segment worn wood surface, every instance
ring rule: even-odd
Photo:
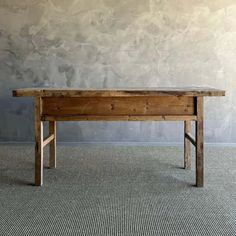
[[[191,169],[191,145],[190,140],[185,136],[191,132],[191,121],[185,121],[184,124],[184,134],[185,132],[184,141],[184,168],[187,169]]]
[[[204,185],[204,99],[201,97],[197,97],[199,98],[196,98],[197,119],[196,124],[196,183],[197,187],[203,187]]]
[[[157,97],[92,97],[84,98],[86,97],[74,98],[76,97],[57,98],[51,97],[43,98],[43,116],[71,116],[75,115],[108,116],[123,116],[154,115],[194,115],[194,97],[181,97],[169,96],[163,97],[159,96]]]
[[[44,139],[43,146],[44,148],[46,146],[54,140],[54,134],[50,134],[47,138]]]
[[[35,98],[35,185],[38,186],[42,186],[43,182],[43,141],[44,143],[43,136],[43,123],[40,118],[41,118],[42,108],[42,99],[40,98]]]
[[[197,120],[197,116],[193,115],[183,116],[182,115],[176,116],[156,116],[158,115],[152,116],[131,116],[127,115],[119,116],[100,116],[82,115],[78,116],[76,115],[72,116],[68,116],[64,115],[66,116],[42,116],[41,120],[46,121],[183,121],[188,120],[195,121]]]
[[[56,121],[185,121],[184,136],[184,165],[187,170],[191,167],[191,143],[196,146],[196,184],[199,188],[204,186],[204,125],[203,104],[204,96],[224,96],[226,91],[208,88],[161,88],[127,89],[94,90],[72,89],[67,89],[36,88],[32,89],[18,89],[13,91],[13,96],[30,96],[35,97],[35,139],[36,143],[35,148],[35,185],[40,187],[43,183],[43,150],[44,146],[50,143],[50,168],[56,168]],[[49,136],[43,141],[43,121],[49,121]],[[195,121],[196,124],[195,141],[191,134],[191,121]]]
[[[189,97],[196,96],[225,96],[225,91],[212,88],[200,87],[185,87],[183,88],[127,88],[121,89],[123,88],[115,89],[117,88],[105,89],[93,89],[69,88],[33,88],[17,89],[13,91],[13,96],[17,97],[26,96],[35,97],[33,96],[52,97],[88,97],[92,96],[99,97],[120,97],[125,96],[123,97],[130,96],[191,96]]]
[[[50,142],[49,157],[49,165],[51,169],[56,168],[56,122],[54,121],[50,121],[49,124],[49,135],[53,135],[54,139]]]
[[[196,143],[195,139],[191,133],[185,133],[185,138],[189,141],[191,141],[189,142],[193,144],[192,145],[196,147]]]

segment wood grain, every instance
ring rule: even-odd
[[[61,98],[53,97],[43,98],[43,116],[69,116],[78,115],[105,116],[126,116],[128,115],[139,116],[148,115],[146,116],[163,115],[168,116],[175,115],[194,115],[194,97],[183,97],[167,96],[165,97],[91,97],[85,98],[83,97],[79,98],[71,97]]]
[[[185,121],[184,124],[184,134],[185,132],[184,139],[184,168],[190,170],[191,168],[191,145],[190,141],[186,135],[190,133],[191,133],[191,121]]]
[[[197,117],[196,126],[196,183],[197,187],[204,187],[204,99],[201,97],[197,97],[196,100]]]
[[[39,96],[38,98],[35,98],[35,185],[38,186],[42,186],[43,182],[43,141],[44,143],[43,136],[43,123],[40,118],[42,114],[42,100]]]
[[[49,165],[51,169],[57,168],[56,167],[56,157],[57,159],[56,154],[56,122],[54,121],[50,121],[49,124],[49,135],[53,135],[54,137],[54,138],[51,143],[50,141],[49,157]]]
[[[46,121],[128,121],[177,121],[183,121],[188,120],[195,121],[197,120],[197,116],[193,115],[183,116],[182,115],[176,116],[156,116],[158,115],[152,116],[129,116],[131,115],[123,116],[98,116],[84,115],[76,116],[78,115],[70,116],[64,115],[66,116],[42,116],[41,120]]]
[[[43,150],[44,146],[50,143],[50,168],[56,168],[56,121],[185,121],[184,136],[185,153],[184,160],[184,165],[187,169],[191,167],[191,143],[196,146],[196,184],[199,188],[204,186],[204,117],[203,104],[204,96],[224,96],[226,91],[210,88],[147,88],[139,89],[135,88],[131,89],[108,89],[100,90],[92,89],[88,90],[84,89],[35,88],[19,89],[13,91],[13,96],[19,97],[24,96],[30,96],[35,97],[35,185],[40,187],[43,183]],[[49,121],[49,137],[43,141],[43,121]],[[191,135],[191,121],[196,121],[196,140]]]
[[[190,141],[191,144],[196,147],[196,143],[195,139],[191,133],[185,133],[185,138],[189,141]]]
[[[178,87],[174,88],[123,88],[115,89],[117,88],[105,89],[92,89],[70,88],[26,88],[13,90],[13,96],[18,97],[23,97],[27,96],[32,97],[38,96],[45,97],[102,97],[128,97],[133,96],[131,97],[138,96],[191,96],[189,97],[198,96],[225,96],[225,91],[213,88],[201,87]]]
[[[50,134],[49,136],[44,139],[43,146],[44,148],[46,146],[54,140],[54,134]]]

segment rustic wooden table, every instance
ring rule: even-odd
[[[26,89],[18,89],[13,91],[13,96],[18,97],[34,97],[35,103],[35,186],[42,186],[43,182],[43,150],[46,145],[50,144],[50,168],[56,168],[56,121],[184,121],[184,166],[187,170],[191,168],[191,143],[196,147],[196,184],[199,188],[204,186],[204,107],[203,105],[205,96],[225,96],[225,91],[209,88],[163,88],[121,89],[95,90],[47,88],[28,88]],[[43,121],[49,121],[49,135],[45,140],[43,134]],[[191,133],[191,123],[193,120],[196,124],[195,138]]]

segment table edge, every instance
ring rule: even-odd
[[[12,96],[15,97],[92,97],[116,97],[139,96],[181,96],[202,97],[225,96],[227,91],[209,88],[209,90],[199,88],[199,90],[192,90],[190,89],[185,91],[181,90],[150,90],[128,90],[130,89],[124,90],[108,90],[110,89],[104,90],[65,90],[62,89],[58,90],[52,90],[44,89],[36,90],[38,89],[33,90],[27,89],[16,89],[12,91]]]

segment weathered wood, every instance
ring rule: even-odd
[[[89,97],[93,96],[98,97],[127,97],[133,96],[131,97],[138,96],[191,96],[189,97],[198,96],[225,96],[225,91],[212,88],[200,87],[187,87],[183,88],[129,88],[121,89],[123,88],[118,89],[114,88],[115,89],[101,89],[99,90],[95,89],[91,89],[71,88],[73,89],[67,88],[29,88],[13,90],[13,96],[17,97],[26,96],[33,97],[37,96],[46,97]]]
[[[38,186],[42,186],[43,182],[43,123],[40,118],[42,114],[42,100],[39,96],[38,98],[35,98],[35,185]]]
[[[54,140],[54,134],[50,134],[47,138],[44,139],[43,146],[44,148],[46,146]]]
[[[194,115],[184,116],[179,115],[179,116],[131,116],[100,116],[84,115],[76,116],[78,115],[70,116],[72,115],[68,116],[66,115],[64,116],[42,116],[42,120],[45,121],[185,121],[183,120],[195,121],[197,120],[197,116]]]
[[[204,186],[204,150],[203,123],[204,119],[203,114],[203,96],[224,96],[226,91],[208,88],[172,88],[114,89],[105,90],[68,89],[35,88],[31,89],[18,89],[13,91],[13,97],[30,96],[35,97],[35,138],[36,142],[35,149],[35,185],[40,187],[43,183],[43,147],[50,143],[50,168],[56,168],[56,121],[185,121],[185,134],[184,138],[185,146],[185,168],[191,168],[191,143],[196,146],[196,184],[199,188]],[[49,121],[49,137],[43,141],[43,121]],[[191,125],[190,121],[196,121],[196,140],[191,136]]]
[[[204,185],[204,99],[201,97],[197,97],[196,100],[197,117],[196,126],[196,183],[197,187],[203,187]]]
[[[143,115],[165,115],[163,116],[172,115],[194,115],[194,97],[183,97],[167,96],[163,97],[159,96],[157,97],[92,97],[84,98],[86,97],[77,98],[73,97],[65,98],[56,98],[52,97],[48,98],[43,98],[43,116],[67,116],[80,115],[103,116],[123,116],[132,115],[136,116]]]
[[[53,136],[54,138],[50,144],[50,151],[49,149],[50,154],[49,165],[50,163],[50,168],[56,168],[56,122],[54,121],[50,121],[49,124],[49,134]]]
[[[191,131],[191,122],[189,121],[185,121],[184,124],[184,131],[185,135],[184,140],[184,168],[187,169],[191,169],[191,145],[189,137],[187,136]]]
[[[195,139],[191,133],[185,133],[185,138],[189,141],[191,142],[189,143],[196,147],[196,143]]]

